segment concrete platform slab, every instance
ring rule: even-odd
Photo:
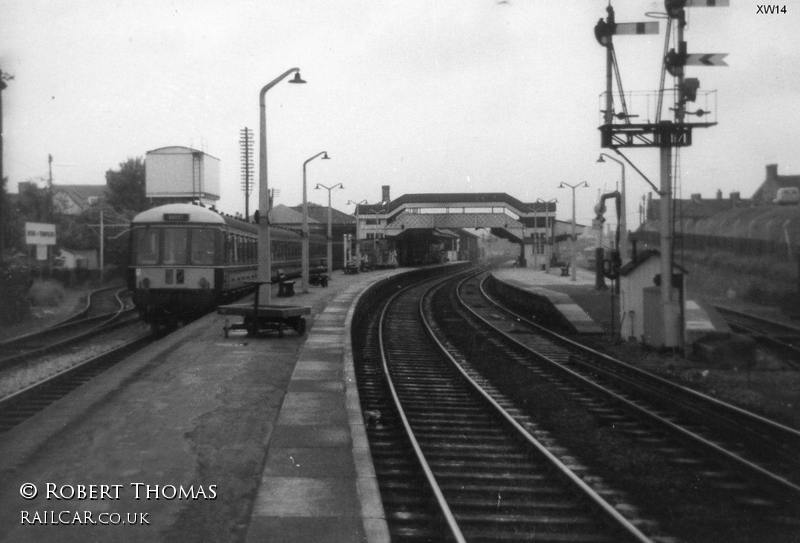
[[[258,517],[253,520],[250,535],[247,540],[248,543],[331,543],[371,541],[377,542],[390,540],[384,538],[383,533],[388,531],[385,526],[381,527],[379,522],[369,522],[370,533],[366,535],[361,527],[346,519],[327,517],[310,518],[282,517]]]
[[[318,392],[287,392],[277,422],[278,424],[289,425],[343,424],[347,423],[347,416],[341,394]]]
[[[579,334],[603,334],[603,328],[568,294],[556,290],[556,288],[581,286],[588,288],[594,288],[594,275],[586,270],[578,269],[576,275],[576,281],[572,281],[571,277],[564,277],[555,273],[547,273],[543,271],[526,268],[504,268],[493,271],[494,277],[501,282],[509,284],[530,294],[547,300],[573,327]]]
[[[271,447],[263,473],[265,477],[329,478],[333,473],[337,477],[354,478],[356,474],[352,453],[349,448],[339,447],[291,447],[283,448]]]
[[[356,518],[360,517],[360,504],[356,499],[356,493],[353,479],[346,477],[298,477],[264,476],[261,481],[261,488],[253,506],[253,517],[347,517]]]
[[[332,425],[308,425],[304,426],[290,425],[276,425],[270,444],[272,446],[284,448],[292,446],[325,448],[330,447],[349,447],[353,444],[348,425],[343,424],[338,426]]]

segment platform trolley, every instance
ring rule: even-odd
[[[285,329],[291,328],[296,331],[298,335],[304,335],[306,330],[306,320],[304,316],[310,314],[312,308],[305,306],[273,305],[260,305],[259,300],[259,288],[256,288],[253,303],[232,304],[218,306],[217,314],[243,316],[242,322],[230,324],[227,318],[223,330],[224,334],[227,339],[230,330],[246,330],[249,337],[262,334],[268,331],[277,331],[279,337],[283,337]],[[257,287],[267,282],[253,282]]]

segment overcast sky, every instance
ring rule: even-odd
[[[604,90],[605,54],[593,37],[594,23],[605,14],[606,0],[408,0],[391,1],[369,0],[135,0],[0,0],[0,69],[15,76],[3,93],[4,168],[12,193],[20,181],[47,176],[47,155],[54,156],[53,176],[55,184],[104,184],[106,171],[149,150],[172,145],[193,146],[221,159],[221,206],[226,212],[244,211],[240,182],[239,130],[247,125],[258,133],[258,94],[261,87],[289,68],[298,66],[308,85],[278,85],[267,93],[269,180],[280,191],[276,202],[294,206],[302,200],[302,161],[325,149],[334,160],[313,162],[308,167],[309,185],[343,183],[346,190],[333,192],[333,206],[351,213],[347,200],[379,201],[381,185],[391,185],[391,197],[420,192],[505,192],[524,201],[559,198],[559,218],[570,219],[571,191],[557,188],[560,181],[591,184],[578,193],[578,220],[589,221],[599,191],[613,190],[621,172],[616,164],[599,164],[600,93]],[[688,67],[687,76],[700,78],[701,91],[717,89],[717,127],[695,130],[693,147],[681,151],[679,189],[685,198],[697,191],[710,198],[719,190],[750,196],[764,179],[765,164],[777,163],[781,174],[800,174],[800,6],[786,1],[788,14],[759,15],[755,0],[731,0],[731,8],[690,8],[686,37],[689,53],[728,53],[728,67]],[[615,41],[625,90],[652,90],[658,86],[665,27],[663,19],[659,36],[618,36]],[[664,10],[662,1],[617,0],[617,22],[649,20],[644,12]],[[628,223],[638,220],[636,202],[650,188],[628,168]],[[627,150],[628,157],[658,183],[658,151]],[[326,204],[326,192],[309,190],[310,200]]]

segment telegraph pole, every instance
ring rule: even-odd
[[[240,130],[240,140],[239,140],[241,151],[241,174],[242,178],[241,183],[242,189],[244,193],[245,209],[244,219],[249,223],[249,200],[252,189],[253,181],[254,166],[253,149],[254,145],[252,129],[246,127]]]

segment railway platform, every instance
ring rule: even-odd
[[[545,299],[581,334],[600,334],[619,329],[617,299],[612,298],[610,284],[606,290],[596,290],[594,271],[576,268],[576,281],[572,281],[570,276],[562,276],[560,268],[553,268],[548,272],[531,268],[509,268],[496,269],[492,272],[495,278],[503,283],[508,284]],[[728,336],[731,331],[725,321],[707,304],[699,300],[687,299],[685,302],[684,315],[686,322],[686,334],[689,342],[707,337]]]
[[[577,293],[593,291],[595,284],[595,273],[576,267],[576,280],[572,281],[571,275],[564,276],[560,268],[554,267],[547,271],[531,268],[508,267],[496,269],[492,273],[497,280],[518,288],[533,295],[545,298],[575,328],[578,333],[587,334],[600,334],[604,332],[603,325],[598,322],[600,316],[592,316],[589,312],[594,304],[588,304],[584,307],[576,301]]]
[[[306,334],[248,336],[245,330],[234,330],[224,337],[225,315],[209,314],[148,345],[4,434],[0,447],[0,541],[28,542],[131,541],[140,542],[203,541],[292,542],[389,541],[388,533],[361,416],[349,342],[351,317],[358,296],[372,283],[405,270],[395,269],[354,274],[334,273],[327,288],[313,287],[290,298],[275,298],[272,303],[311,307]],[[96,499],[78,497],[94,488]],[[33,487],[38,491],[31,497],[23,494]],[[102,524],[109,518],[123,522]]]

